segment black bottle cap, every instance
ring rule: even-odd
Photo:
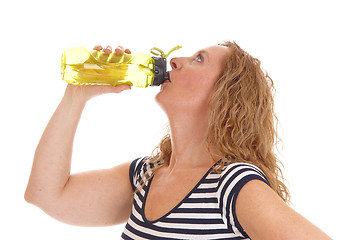
[[[151,86],[158,86],[160,85],[165,81],[169,79],[169,76],[167,72],[167,68],[166,59],[161,57],[152,57],[155,61],[155,71],[153,83],[152,82]]]

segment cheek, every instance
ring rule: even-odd
[[[209,77],[205,75],[205,78],[201,78],[200,81],[194,81],[192,80],[186,89],[184,93],[185,98],[192,104],[197,107],[199,108],[203,108],[204,109],[209,106],[209,103],[212,96],[212,94],[214,90],[214,83],[215,82],[210,79],[206,79]]]
[[[174,109],[182,109],[186,111],[204,111],[208,109],[209,103],[213,93],[214,89],[214,85],[216,81],[215,76],[211,73],[206,70],[202,72],[198,71],[198,72],[179,73],[178,75],[175,75],[177,80],[167,87],[160,93],[156,97],[157,102],[169,108]]]
[[[191,72],[181,75],[181,78],[179,79],[181,84],[187,87],[192,89],[201,88],[203,89],[204,88],[208,85],[213,82],[212,75],[206,71],[202,71],[201,70],[197,71]]]

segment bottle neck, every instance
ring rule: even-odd
[[[160,85],[165,81],[169,79],[169,76],[167,71],[167,67],[166,58],[160,57],[151,57],[153,58],[155,62],[154,76],[153,83],[150,85],[154,86],[158,86]]]

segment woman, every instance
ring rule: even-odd
[[[100,86],[76,86],[68,85],[62,100],[44,132],[36,151],[32,170],[25,196],[27,201],[38,206],[54,218],[70,224],[89,226],[104,226],[128,222],[121,238],[129,239],[331,239],[320,230],[294,211],[286,204],[289,199],[288,190],[284,184],[278,162],[273,150],[278,137],[274,125],[275,115],[273,110],[272,81],[260,68],[260,62],[245,52],[235,42],[225,42],[224,44],[208,47],[189,57],[171,59],[170,80],[162,84],[160,92],[156,96],[156,101],[166,113],[169,119],[170,133],[163,138],[154,156],[139,159],[119,165],[111,169],[87,172],[70,175],[70,168],[74,135],[82,112],[87,101],[95,96],[106,93],[118,93],[130,88],[127,84],[114,87]],[[98,46],[94,49],[110,53],[112,48]],[[119,47],[114,51],[130,53],[130,50]]]

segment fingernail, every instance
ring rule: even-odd
[[[122,49],[116,48],[115,51],[117,54],[123,53]]]
[[[106,53],[111,53],[112,51],[112,50],[111,46],[106,46],[104,50]]]

